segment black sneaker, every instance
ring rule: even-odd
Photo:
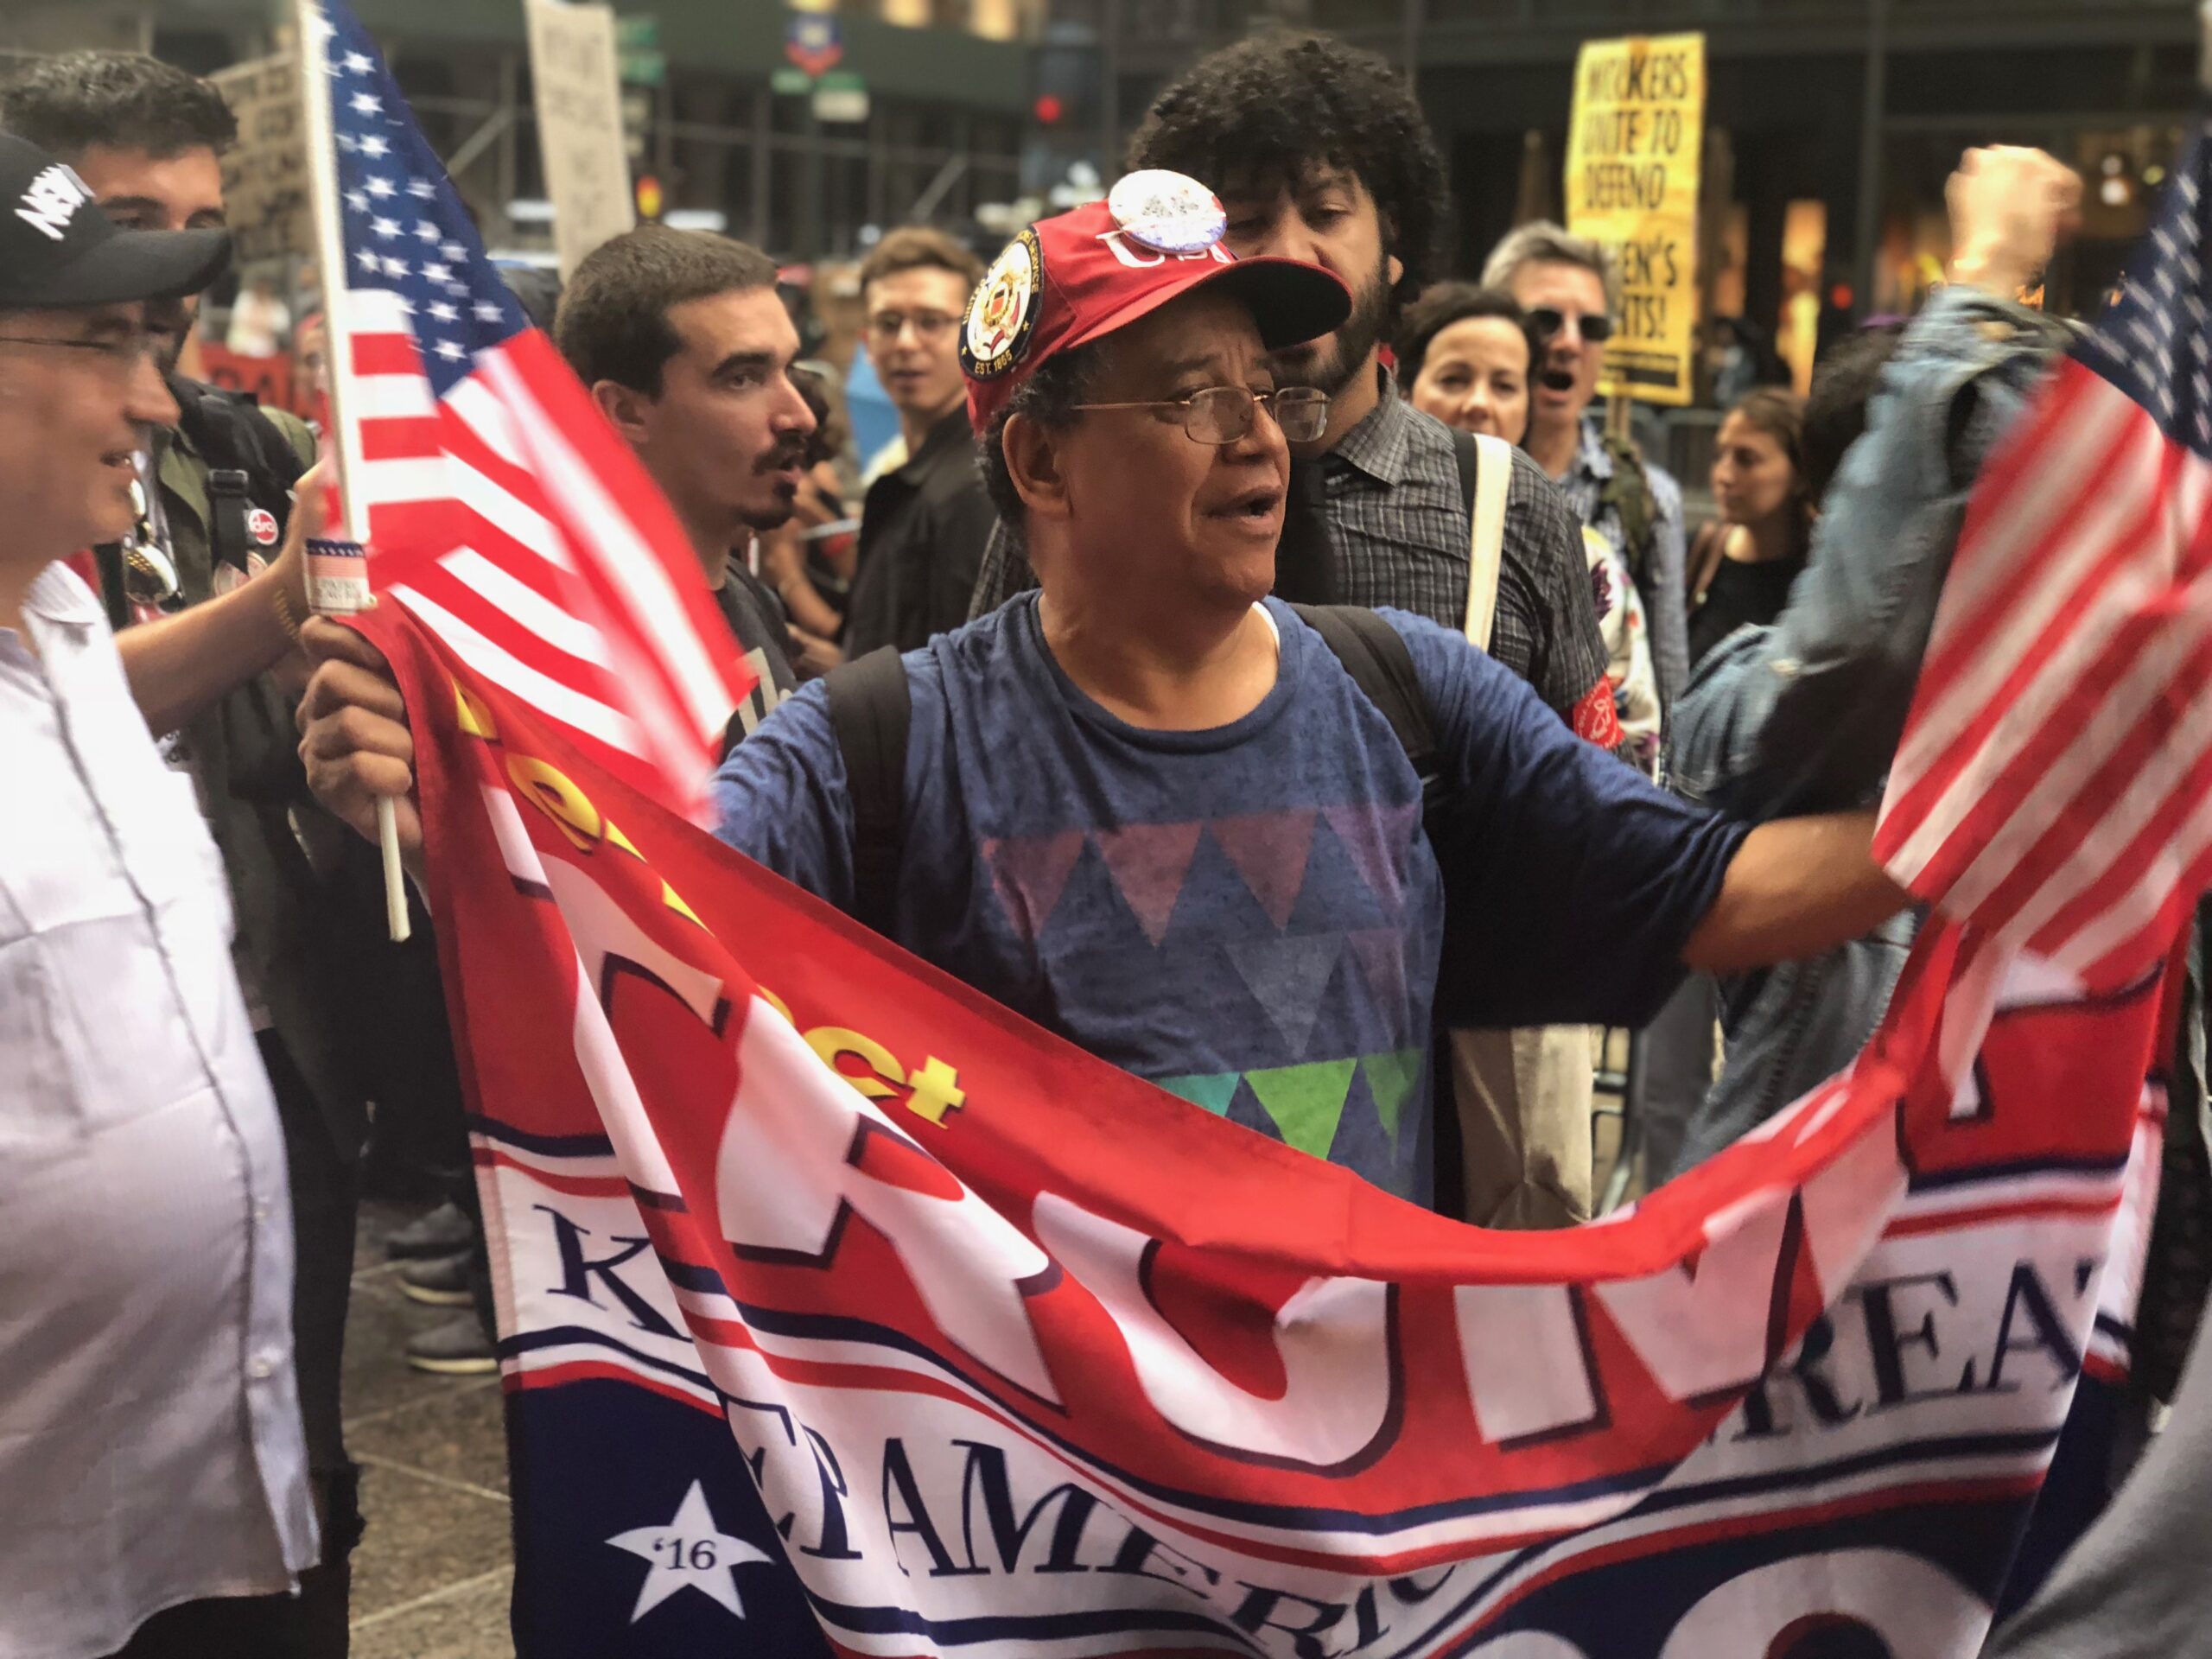
[[[423,1259],[408,1262],[398,1276],[402,1294],[421,1304],[439,1306],[470,1306],[474,1300],[470,1279],[471,1254],[466,1250],[454,1255]]]
[[[458,1205],[447,1201],[385,1237],[385,1253],[393,1259],[416,1259],[446,1256],[468,1250],[474,1241],[474,1226],[467,1214]]]
[[[436,1326],[409,1340],[404,1351],[407,1364],[418,1370],[442,1376],[478,1376],[493,1374],[499,1369],[495,1350],[473,1313]]]

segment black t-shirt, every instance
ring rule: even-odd
[[[1801,558],[1750,563],[1723,557],[1700,601],[1688,618],[1688,647],[1693,667],[1738,626],[1772,624],[1786,606],[1791,584],[1804,567]]]
[[[974,439],[963,407],[950,411],[931,430],[920,448],[906,463],[874,481],[864,499],[858,556],[842,644],[849,659],[889,644],[904,653],[963,625],[996,516],[976,471]]]
[[[754,689],[734,714],[725,734],[725,753],[753,731],[763,718],[796,689],[796,677],[787,653],[788,624],[779,598],[746,569],[741,556],[734,552],[726,568],[724,582],[713,594],[722,616],[758,680]]]

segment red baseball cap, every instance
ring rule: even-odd
[[[1233,293],[1250,308],[1264,345],[1272,350],[1317,338],[1338,328],[1351,312],[1352,296],[1339,278],[1319,265],[1275,257],[1239,260],[1221,245],[1226,214],[1215,194],[1185,175],[1155,168],[1123,176],[1105,198],[1028,226],[997,257],[972,296],[962,324],[957,350],[966,376],[970,423],[980,434],[1026,378],[1052,356],[1103,338],[1192,289],[1211,283]]]

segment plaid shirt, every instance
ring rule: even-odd
[[[1322,460],[1339,597],[1345,604],[1403,608],[1458,632],[1465,624],[1471,530],[1449,429],[1402,401],[1386,376],[1381,403]],[[1581,734],[1613,747],[1619,741],[1580,524],[1568,504],[1534,462],[1516,450],[1506,512],[1491,655],[1531,686]],[[1035,583],[1034,575],[1001,524],[991,534],[969,614],[980,617]]]
[[[1643,560],[1637,583],[1649,620],[1652,657],[1663,707],[1669,708],[1688,686],[1690,667],[1687,632],[1685,510],[1680,486],[1670,474],[1646,461],[1643,469],[1657,512],[1647,558]],[[1557,486],[1584,524],[1599,532],[1636,568],[1637,550],[1629,548],[1618,507],[1599,499],[1617,470],[1611,456],[1605,450],[1599,423],[1594,416],[1585,419],[1579,453]]]

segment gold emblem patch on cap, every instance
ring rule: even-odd
[[[1156,253],[1179,255],[1199,254],[1217,245],[1225,231],[1225,210],[1214,193],[1189,175],[1166,169],[1144,169],[1125,175],[1113,186],[1107,198],[1108,211],[1124,236]]]
[[[989,379],[1007,372],[1021,360],[1036,320],[1043,280],[1041,256],[1034,230],[1026,229],[995,259],[970,300],[959,339],[958,352],[963,371],[973,378]]]

